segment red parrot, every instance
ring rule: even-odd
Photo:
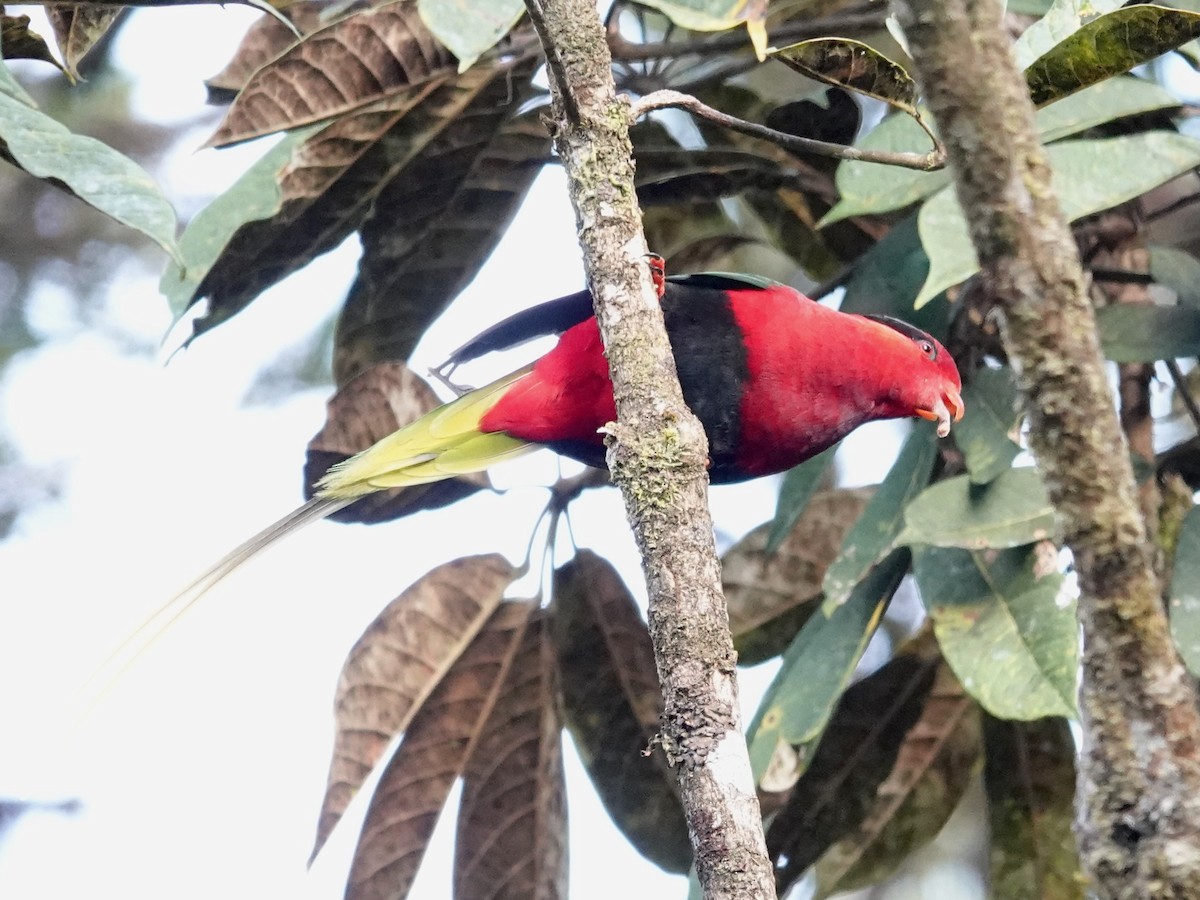
[[[895,318],[846,314],[821,305],[786,286],[749,275],[706,274],[673,276],[661,283],[661,304],[685,400],[704,426],[709,442],[711,482],[728,483],[785,471],[824,450],[865,422],[916,416],[935,421],[942,437],[963,414],[960,376],[951,355],[931,336]],[[588,291],[584,291],[531,308],[495,325],[454,353],[449,366],[547,334],[560,333],[557,345],[531,365],[434,410],[331,469],[319,482],[313,499],[239,547],[156,614],[137,634],[167,616],[158,633],[210,586],[287,533],[375,491],[436,481],[485,469],[498,462],[544,446],[591,466],[605,466],[602,426],[616,418],[608,365]]]

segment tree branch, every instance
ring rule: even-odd
[[[1124,438],[1117,421],[1076,248],[1052,187],[1046,155],[1038,143],[1028,91],[1014,62],[999,0],[893,0],[892,5],[908,37],[917,75],[944,139],[984,277],[1006,317],[1005,346],[1019,369],[1034,451],[1080,577],[1079,617],[1083,631],[1080,706],[1083,742],[1079,771],[1076,829],[1084,868],[1097,895],[1107,898],[1193,898],[1200,895],[1200,726],[1194,682],[1181,665],[1171,641]]]
[[[642,556],[650,601],[649,624],[665,701],[662,744],[678,774],[682,802],[696,854],[696,869],[707,898],[775,898],[773,879],[738,709],[734,654],[723,597],[706,492],[707,445],[702,427],[684,404],[656,294],[646,264],[647,250],[634,188],[629,106],[616,94],[607,44],[593,0],[526,0],[529,12],[547,53],[552,93],[552,132],[568,181],[595,310],[611,365],[618,420],[610,429],[608,459],[614,482],[620,487]]]
[[[763,139],[797,152],[838,159],[871,162],[931,172],[945,166],[945,152],[930,130],[918,119],[918,123],[934,141],[935,147],[926,154],[895,151],[871,150],[816,140],[786,133],[723,113],[705,104],[693,96],[665,89],[652,92],[633,102],[632,108],[635,119],[657,109],[672,108],[684,109],[731,130]]]

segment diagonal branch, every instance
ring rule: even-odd
[[[608,48],[594,0],[526,0],[529,12],[546,50],[552,90],[551,131],[568,180],[589,283],[610,364],[619,421],[610,426],[608,459],[614,482],[620,487],[642,556],[650,601],[649,622],[665,702],[662,744],[678,773],[681,797],[696,853],[696,870],[708,898],[770,900],[775,894],[746,747],[739,720],[733,647],[723,597],[706,492],[706,441],[700,424],[684,404],[657,297],[646,262],[647,250],[634,188],[629,106],[616,93]]]
[[[1083,632],[1080,708],[1083,739],[1079,769],[1076,831],[1091,890],[1102,898],[1194,898],[1200,896],[1200,726],[1195,685],[1179,661],[1169,635],[1150,543],[1138,506],[1132,469],[1105,373],[1092,307],[1071,233],[1053,191],[1046,155],[1038,142],[1028,90],[1014,62],[1000,0],[893,0],[892,5],[908,38],[918,77],[946,144],[958,192],[981,264],[981,279],[1006,317],[1005,346],[1020,371],[1032,446],[1079,574],[1079,617]]]
[[[710,107],[693,96],[676,91],[664,89],[648,94],[633,102],[633,112],[635,119],[655,110],[667,108],[680,108],[734,131],[767,140],[789,150],[830,158],[878,163],[930,172],[945,166],[945,151],[936,137],[920,119],[915,119],[935,143],[933,150],[923,154],[911,152],[874,150],[832,143],[794,135],[732,116]]]

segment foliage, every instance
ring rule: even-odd
[[[699,120],[691,132],[652,118],[632,129],[646,231],[670,271],[750,268],[827,295],[844,286],[844,309],[905,317],[947,340],[963,369],[968,413],[950,444],[919,426],[875,493],[821,490],[834,450],[785,476],[775,518],[726,553],[725,583],[738,649],[752,663],[782,655],[782,666],[748,732],[756,777],[775,814],[768,834],[782,889],[813,868],[821,894],[882,880],[946,823],[973,772],[983,767],[993,830],[991,865],[998,896],[1078,896],[1067,814],[1073,753],[1064,718],[1074,714],[1076,639],[1068,580],[1055,543],[1054,516],[1036,471],[1023,464],[1016,377],[1003,357],[960,212],[945,174],[809,156]],[[0,65],[0,156],[156,241],[170,256],[161,286],[178,314],[196,310],[194,338],[234,316],[279,280],[357,233],[364,252],[339,320],[332,354],[337,394],[309,451],[306,481],[428,408],[435,398],[403,362],[421,335],[484,263],[549,155],[538,45],[517,4],[467,0],[404,0],[356,5],[304,1],[282,7],[295,32],[265,15],[209,88],[214,101],[233,101],[209,145],[225,146],[285,130],[286,136],[176,235],[175,215],[150,177],[125,156],[54,121]],[[516,895],[562,896],[566,863],[560,733],[567,727],[612,818],[644,854],[671,871],[685,871],[691,860],[672,775],[653,746],[660,707],[646,627],[619,576],[603,558],[584,551],[555,573],[545,605],[501,599],[517,572],[496,557],[465,558],[431,572],[387,607],[354,648],[339,683],[336,743],[314,854],[373,769],[380,770],[346,891],[348,897],[405,896],[451,785],[463,778],[455,896],[482,896],[503,866],[517,866]],[[1117,363],[1200,357],[1197,261],[1182,228],[1154,228],[1160,209],[1194,202],[1200,143],[1179,128],[1181,101],[1146,71],[1124,74],[1200,34],[1197,14],[1168,7],[1016,3],[1028,27],[1018,43],[1059,194],[1076,225],[1085,261],[1117,247],[1151,248],[1144,271],[1093,267],[1103,349]],[[852,93],[884,101],[891,114],[855,142],[859,149],[926,152],[930,139],[912,79],[890,57],[882,15],[866,24],[850,2],[821,4],[830,34],[784,47],[759,64],[767,35],[798,33],[813,19],[809,4],[703,0],[617,4],[610,16],[617,84],[634,94],[673,87],[745,120],[839,144],[854,140],[861,115]],[[1190,513],[1182,526],[1170,595],[1176,639],[1196,672],[1200,521]],[[930,624],[870,673],[859,662],[906,574],[913,573]],[[351,506],[342,517],[368,523],[451,502],[486,485],[459,480],[427,493],[392,494]],[[77,7],[53,17],[64,68],[71,73],[114,18]],[[18,17],[2,17],[4,57],[50,58],[46,43]],[[1192,421],[1162,454],[1162,472],[1200,473]],[[1157,285],[1156,302],[1105,305],[1107,285]],[[749,42],[708,33],[747,25]]]

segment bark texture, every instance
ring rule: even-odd
[[[738,710],[734,652],[723,597],[710,513],[707,506],[707,444],[701,425],[685,406],[646,260],[647,249],[634,187],[629,104],[615,93],[608,47],[593,0],[526,0],[546,51],[552,100],[550,128],[567,177],[595,309],[610,362],[619,423],[612,425],[608,459],[642,554],[650,601],[649,622],[665,704],[661,744],[678,774],[682,801],[696,854],[697,872],[707,898],[775,898],[774,884]]]
[[[1068,226],[1051,187],[1051,173],[1035,133],[1032,106],[1003,29],[1000,0],[893,0],[893,7],[909,39],[917,74],[948,150],[958,192],[982,266],[982,274],[1005,314],[1005,343],[1020,376],[1030,427],[1030,442],[1058,513],[1065,540],[1073,552],[1080,584],[1079,616],[1084,635],[1080,705],[1083,741],[1078,780],[1076,828],[1084,869],[1097,896],[1108,898],[1200,898],[1200,768],[1196,753],[1200,728],[1194,683],[1177,659],[1169,634],[1128,455],[1105,374],[1085,279]]]

